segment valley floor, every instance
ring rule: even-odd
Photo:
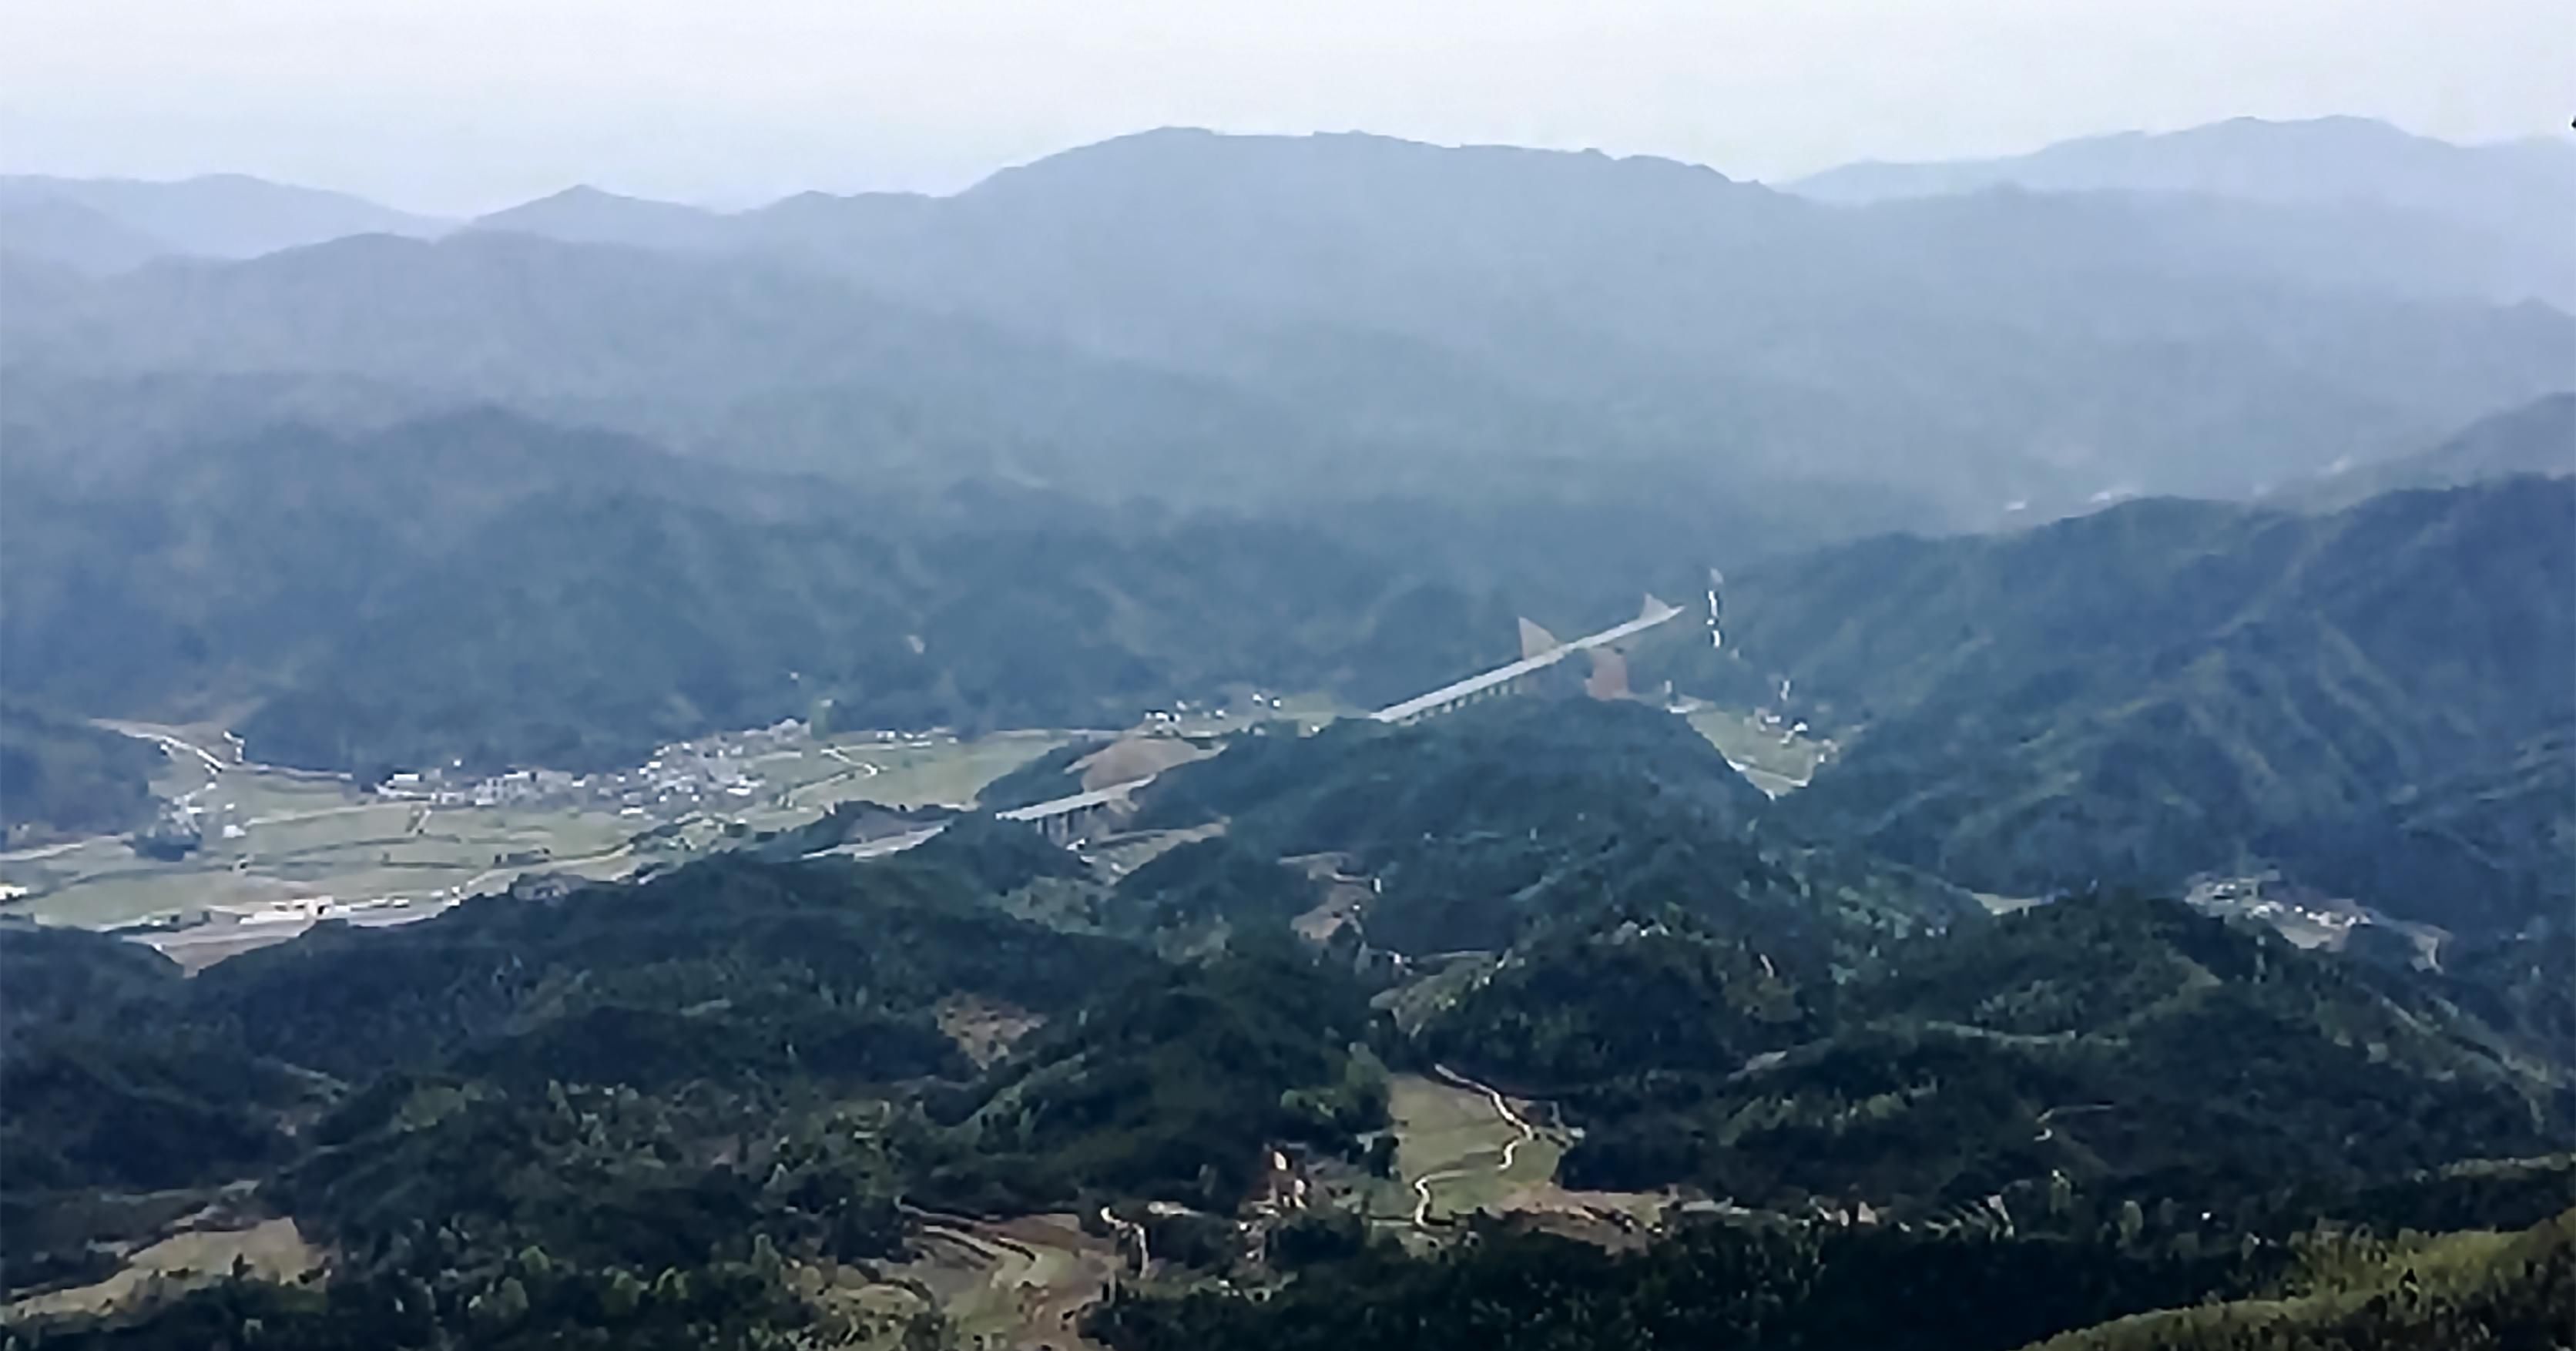
[[[624,776],[518,774],[480,781],[396,781],[375,792],[340,778],[241,762],[218,734],[161,737],[172,759],[155,792],[195,813],[202,843],[181,859],[147,858],[122,836],[99,836],[0,855],[7,912],[44,923],[106,929],[143,927],[143,939],[190,967],[295,936],[323,918],[366,924],[402,923],[436,913],[464,897],[507,888],[520,875],[543,873],[607,880],[695,856],[748,834],[805,824],[840,801],[862,798],[891,806],[964,805],[989,781],[1064,741],[1064,733],[1016,730],[963,741],[940,734],[847,733],[820,741],[762,731],[721,735],[676,747]]]

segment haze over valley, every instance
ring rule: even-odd
[[[580,186],[470,216],[256,177],[0,176],[0,1337],[8,1347],[1537,1348],[2547,1347],[2576,1319],[2576,242],[2576,142],[2561,130],[2471,144],[2332,115],[2073,136],[2016,156],[1867,160],[1766,181],[1655,155],[1164,127],[1061,148],[943,194],[803,192],[725,211]]]

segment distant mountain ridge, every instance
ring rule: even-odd
[[[2435,214],[2463,214],[2486,220],[2576,200],[2576,145],[2557,135],[2497,144],[2463,146],[2405,132],[2385,123],[2351,116],[2275,122],[2249,116],[2160,134],[2133,131],[2062,141],[2019,156],[1915,163],[1863,162],[1836,168],[1785,184],[1791,191],[1821,200],[1852,202],[1975,191],[2005,185],[2046,192],[2118,191],[2182,193],[2284,202],[2329,203],[2366,202]]]
[[[394,382],[617,429],[755,467],[1015,477],[1100,493],[1228,501],[1499,489],[1548,496],[1567,481],[1654,483],[1656,496],[1721,499],[1780,486],[1907,495],[1927,526],[1984,525],[2015,502],[2052,513],[2119,490],[2230,494],[2320,468],[2340,454],[2379,457],[2562,383],[2576,318],[2428,296],[2401,240],[2354,244],[2325,262],[2272,219],[2071,199],[1953,199],[1844,212],[1670,161],[1486,147],[1454,150],[1370,136],[1247,137],[1164,130],[1052,156],[948,198],[806,196],[730,217],[580,190],[528,205],[436,244],[352,238],[230,267],[172,264],[93,282],[59,274],[18,285],[8,360],[72,378],[159,371],[312,372]]]
[[[2576,307],[2576,252],[2545,225],[2576,211],[2576,145],[2541,139],[2496,146],[2457,146],[2352,117],[2281,123],[2242,119],[2167,134],[2127,133],[2063,142],[2015,159],[1849,166],[1784,185],[1794,196],[1838,204],[1885,204],[1990,191],[2096,196],[2097,227],[2129,232],[2129,248],[2243,250],[2248,260],[2328,285],[2359,284],[2429,297],[2468,296],[2508,301],[2535,295],[2563,308]],[[1501,191],[1513,213],[1533,210],[1512,180],[1543,174],[1542,202],[1629,195],[1646,174],[1657,175],[1671,210],[1694,213],[1693,199],[1716,184],[1757,191],[1705,167],[1645,156],[1619,158],[1494,146],[1438,147],[1361,133],[1255,138],[1167,127],[1071,149],[998,172],[950,198],[876,192],[841,198],[813,192],[747,211],[722,213],[578,188],[479,219],[475,226],[659,248],[828,254],[913,251],[913,230],[961,231],[1021,208],[1059,209],[1068,194],[1084,197],[1088,213],[1131,211],[1130,197],[1170,200],[1176,179],[1256,199],[1277,195],[1337,212],[1364,211],[1389,190],[1359,186],[1354,174],[1426,179],[1458,201]]]
[[[36,175],[0,175],[0,207],[51,201],[71,204],[96,213],[122,230],[160,243],[166,253],[238,260],[360,234],[379,233],[427,237],[445,232],[453,222],[392,209],[348,194],[277,183],[241,174],[211,174],[182,180],[84,179]]]
[[[2558,134],[2490,145],[2454,145],[2358,117],[2280,122],[2242,118],[2166,133],[2125,132],[2061,142],[2021,156],[1923,163],[1858,162],[1792,182],[1787,189],[1818,201],[1852,205],[2002,191],[2061,194],[2113,194],[2261,205],[2279,213],[2280,228],[2329,253],[2351,250],[2357,239],[2387,236],[2392,259],[2410,253],[2453,286],[2469,286],[2504,301],[2533,295],[2565,308],[2576,304],[2576,251],[2561,224],[2576,217],[2576,142]]]
[[[48,196],[13,197],[0,194],[0,251],[22,255],[84,275],[102,275],[127,270],[174,251],[169,244],[79,202]]]
[[[725,247],[728,217],[699,208],[620,195],[587,186],[576,186],[555,194],[473,219],[466,229],[523,233],[574,243],[592,243],[681,250]]]

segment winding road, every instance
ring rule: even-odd
[[[1516,1160],[1518,1149],[1536,1139],[1536,1131],[1496,1089],[1452,1071],[1444,1065],[1434,1064],[1433,1077],[1452,1086],[1480,1093],[1493,1108],[1499,1117],[1517,1132],[1517,1138],[1506,1141],[1494,1170],[1498,1174],[1507,1173]],[[1418,1228],[1430,1229],[1428,1213],[1432,1200],[1431,1183],[1468,1176],[1476,1170],[1464,1165],[1435,1171],[1415,1179],[1412,1186],[1417,1199],[1411,1222]]]
[[[2053,1138],[2055,1133],[2053,1119],[2061,1114],[2072,1115],[2116,1110],[2117,1105],[2110,1103],[2056,1106],[2045,1110],[2035,1119],[2041,1130],[2034,1138],[2034,1143],[2045,1142]]]

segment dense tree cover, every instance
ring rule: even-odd
[[[165,1206],[108,1199],[223,1182],[257,1172],[289,1154],[285,1117],[313,1105],[316,1086],[228,1040],[170,1026],[186,989],[177,967],[148,948],[90,933],[11,924],[0,928],[0,1152],[0,1284],[13,1289],[37,1281],[104,1276],[115,1260],[90,1245],[168,1222]]]
[[[2336,1242],[2324,1245],[2331,1261],[2293,1281],[2286,1297],[2144,1314],[2050,1340],[2039,1351],[2364,1351],[2368,1348],[2409,1347],[2546,1351],[2563,1345],[2576,1318],[2576,1209],[2512,1235],[2460,1234],[2433,1240]]]
[[[2576,966],[2576,931],[2559,931],[2487,941],[2450,944],[2444,951],[2445,992],[2454,1000],[2537,1055],[2565,1057],[2576,1044],[2576,987],[2565,978]]]
[[[2559,922],[2576,910],[2576,774],[2576,725],[2537,734],[2517,745],[2502,762],[2399,791],[2383,809],[2345,821],[2293,831],[2270,846],[2298,869],[2298,876],[2339,894],[2391,898],[2408,913],[2424,914],[2474,934],[2510,933],[2533,920]],[[2424,905],[2424,898],[2438,898],[2438,908]]]
[[[1418,727],[1255,734],[1158,782],[1144,811],[1227,826],[1111,882],[1025,827],[970,813],[918,849],[869,863],[765,861],[754,848],[634,883],[474,900],[432,920],[380,931],[330,925],[183,980],[166,960],[107,936],[0,927],[1,1277],[13,1293],[88,1280],[235,1181],[232,1205],[291,1217],[334,1258],[318,1288],[226,1283],[110,1325],[19,1329],[69,1345],[201,1346],[259,1323],[271,1345],[829,1345],[855,1337],[856,1308],[812,1293],[832,1269],[906,1254],[910,1205],[1002,1215],[1163,1199],[1191,1208],[1150,1215],[1154,1250],[1173,1273],[1236,1266],[1233,1216],[1280,1147],[1365,1170],[1365,1141],[1388,1123],[1388,1066],[1439,1062],[1546,1099],[1577,1136],[1559,1181],[1726,1196],[1773,1213],[1622,1254],[1481,1229],[1449,1253],[1407,1259],[1327,1208],[1271,1245],[1290,1281],[1261,1306],[1219,1293],[1122,1298],[1097,1317],[1120,1348],[1474,1337],[1506,1346],[1748,1344],[2008,1346],[2148,1309],[2277,1294],[2284,1241],[2325,1219],[2384,1231],[2533,1223],[2571,1202],[2566,1080],[2545,1039],[2563,1021],[2547,935],[2450,947],[2438,973],[2308,952],[2170,904],[2087,894],[1989,922],[1937,883],[1774,831],[1761,801],[1681,721],[1644,709],[1542,701]],[[1495,947],[1415,986],[1406,964],[1309,953],[1284,926],[1318,891],[1282,854],[1321,848],[1387,880],[1358,917],[1369,938],[1428,914]],[[985,1015],[1039,1023],[983,1070],[962,1053],[950,1020]],[[1029,891],[1080,894],[1113,923],[1054,929],[1015,916]],[[1404,1033],[1371,996],[1420,1007]],[[1854,1230],[1793,1219],[1865,1214]]]
[[[471,1050],[480,1072],[601,1083],[693,1065],[732,1065],[745,1074],[792,1061],[801,1073],[877,1078],[919,1063],[931,1004],[958,990],[982,992],[1040,1010],[1071,1008],[1101,981],[1140,969],[1146,958],[1120,944],[1039,930],[976,903],[973,883],[936,861],[898,859],[882,865],[770,865],[722,857],[629,887],[600,885],[548,903],[499,896],[473,900],[434,920],[377,932],[327,925],[302,940],[223,962],[191,981],[190,1017],[227,1029],[253,1051],[349,1078],[393,1065],[430,1063]],[[638,1044],[657,1043],[657,1057],[638,1058]]]
[[[1364,923],[1369,943],[1406,954],[1501,948],[1548,920],[1625,906],[1646,914],[1669,904],[1769,944],[1775,958],[1820,970],[1837,950],[1873,942],[1879,935],[1972,920],[1982,913],[1970,897],[1925,876],[1851,851],[1819,849],[1750,828],[1768,801],[1683,721],[1641,704],[1542,699],[1485,706],[1408,728],[1340,723],[1308,738],[1282,732],[1243,737],[1220,756],[1170,771],[1146,791],[1139,824],[1174,825],[1225,817],[1230,838],[1277,856],[1337,851],[1353,856],[1381,882]]]
[[[13,845],[51,837],[123,831],[147,823],[155,809],[149,779],[163,768],[164,756],[151,744],[65,718],[13,696],[0,696],[0,841]]]
[[[2341,509],[2382,493],[2406,489],[2443,488],[2520,475],[2576,476],[2576,393],[2561,392],[2486,417],[2430,449],[2331,474],[2312,482],[2296,484],[2280,495],[2284,504],[2315,510]]]
[[[2524,1159],[2471,1159],[2411,1173],[2335,1183],[2311,1181],[2269,1192],[2247,1207],[2248,1229],[2271,1237],[2292,1238],[2322,1222],[2389,1234],[2530,1228],[2576,1207],[2576,1153],[2562,1152]]]
[[[1816,1035],[1828,1024],[1832,986],[1803,987],[1745,938],[1723,935],[1685,911],[1673,909],[1641,919],[1617,914],[1549,930],[1514,948],[1496,969],[1446,1006],[1422,1030],[1427,1051],[1484,1078],[1540,1095],[1598,1087],[1607,1081],[1660,1074],[1730,1071],[1754,1055],[1784,1049]]]
[[[1255,852],[1232,838],[1222,836],[1181,844],[1160,854],[1116,882],[1111,903],[1114,923],[1146,932],[1182,931],[1220,920],[1231,925],[1275,929],[1316,905],[1323,889],[1305,871]]]
[[[2576,481],[2522,480],[2443,491],[2386,494],[2334,515],[2299,515],[2178,501],[2147,501],[2005,537],[1876,540],[1781,564],[1730,584],[1729,648],[1675,650],[1668,672],[1685,687],[1770,699],[1777,676],[1792,677],[1797,715],[1845,731],[1849,751],[1785,805],[1802,823],[1986,890],[2028,896],[2097,882],[2168,888],[2192,873],[2274,859],[2296,875],[2328,878],[2392,912],[2458,927],[2517,925],[2562,892],[2570,858],[2562,744],[2576,717],[2576,594]],[[2473,823],[2501,796],[2504,814],[2492,829]]]
[[[932,1006],[955,993],[980,993],[1040,1011],[1064,1010],[1151,964],[1146,954],[1106,940],[1041,931],[978,903],[977,852],[959,844],[944,855],[863,867],[715,861],[634,886],[597,886],[548,903],[494,896],[400,930],[325,925],[297,942],[237,958],[188,981],[150,951],[99,935],[21,928],[0,931],[0,974],[9,977],[9,1033],[0,1047],[8,1203],[36,1210],[74,1205],[71,1189],[183,1187],[259,1175],[318,1142],[420,1162],[455,1186],[513,1189],[508,1170],[480,1170],[469,1161],[517,1133],[541,1151],[552,1137],[526,1109],[560,1083],[662,1098],[703,1086],[734,1106],[729,1128],[766,1139],[780,1096],[972,1073],[935,1021]],[[343,1113],[288,1140],[286,1119],[339,1088],[444,1067],[488,1104],[439,1133],[414,1139],[357,1130]],[[8,1256],[13,1280],[81,1247],[79,1230],[16,1228]]]
[[[1384,1029],[1351,980],[1290,952],[1256,945],[1210,963],[1151,974],[1087,1009],[1082,1019],[1043,1031],[956,1108],[976,1151],[925,1180],[931,1195],[974,1208],[1030,1209],[1061,1201],[1083,1188],[1168,1198],[1230,1213],[1266,1164],[1259,1143],[1296,1140],[1334,1149],[1350,1148],[1356,1134],[1385,1124],[1383,1069],[1365,1044]]]
[[[2576,1210],[2515,1233],[2386,1238],[2327,1229],[2219,1252],[2133,1238],[2098,1241],[1701,1224],[1636,1253],[1616,1254],[1544,1234],[1486,1231],[1430,1260],[1404,1260],[1383,1246],[1300,1269],[1294,1281],[1258,1300],[1212,1290],[1177,1296],[1124,1295],[1092,1316],[1090,1330],[1120,1351],[1196,1348],[1477,1348],[1886,1347],[1916,1351],[2044,1345],[2050,1351],[2239,1351],[2411,1347],[2547,1349],[2561,1344],[2576,1309]]]
[[[1308,525],[955,495],[913,504],[760,479],[709,482],[712,472],[622,439],[486,412],[435,418],[344,437],[291,428],[164,452],[93,487],[50,469],[16,470],[1,515],[13,563],[0,580],[0,640],[12,654],[12,686],[93,713],[170,712],[230,699],[263,701],[240,729],[254,757],[312,767],[542,764],[571,769],[635,763],[664,741],[806,715],[824,698],[845,726],[1125,726],[1150,708],[1236,686],[1327,690],[1363,704],[1392,700],[1508,653],[1513,621],[1499,604]]]
[[[1029,826],[1003,821],[985,812],[968,812],[949,819],[937,837],[910,852],[903,864],[912,867],[949,868],[969,879],[987,893],[1008,893],[1043,878],[1072,878],[1087,875],[1087,869],[1077,858],[1052,844]]]
[[[13,927],[0,932],[0,972],[31,976],[0,1047],[7,1158],[0,1273],[13,1291],[103,1277],[117,1259],[92,1242],[146,1239],[224,1182],[256,1180],[255,1205],[288,1215],[335,1254],[329,1286],[317,1293],[228,1286],[184,1299],[108,1344],[202,1345],[203,1328],[255,1316],[286,1346],[362,1336],[379,1345],[777,1345],[783,1336],[841,1337],[853,1312],[800,1296],[792,1271],[902,1256],[905,1198],[1013,1212],[1087,1197],[1180,1196],[1228,1210],[1277,1142],[1344,1148],[1385,1120],[1384,1071],[1364,1044],[1380,1032],[1362,989],[1285,944],[1176,968],[1122,941],[1039,929],[991,904],[1002,891],[1061,872],[1070,856],[989,817],[963,817],[935,846],[864,865],[775,865],[736,856],[548,900],[494,896],[392,931],[329,926],[182,981],[160,957],[107,936]],[[935,1020],[958,997],[1056,1016],[1056,1029],[979,1078]],[[118,1200],[142,1188],[165,1188],[177,1211]]]
[[[454,1261],[537,1249],[578,1267],[619,1267],[644,1273],[750,1256],[759,1240],[810,1256],[855,1260],[900,1252],[904,1227],[895,1205],[902,1174],[886,1138],[889,1110],[802,1105],[798,1086],[739,1094],[710,1083],[662,1094],[554,1083],[524,1090],[441,1076],[395,1075],[378,1081],[316,1124],[314,1150],[279,1178],[276,1198],[300,1217],[310,1217],[364,1265],[409,1263],[419,1245],[445,1247]]]
[[[900,1256],[905,1238],[887,1109],[808,1101],[799,1083],[748,1094],[705,1084],[665,1096],[551,1083],[543,1089],[506,1089],[466,1078],[398,1073],[365,1088],[314,1125],[306,1150],[259,1192],[336,1252],[330,1285],[316,1292],[233,1282],[148,1313],[132,1327],[36,1329],[35,1346],[223,1346],[256,1332],[258,1346],[782,1346],[793,1333],[849,1333],[788,1283],[788,1266]],[[12,1219],[61,1221],[65,1200]]]
[[[2052,1239],[1947,1238],[1887,1231],[1837,1231],[1705,1224],[1635,1253],[1619,1254],[1542,1233],[1485,1232],[1431,1260],[1408,1260],[1379,1245],[1346,1262],[1312,1266],[1262,1302],[1212,1291],[1175,1298],[1123,1297],[1091,1319],[1093,1333],[1120,1351],[1169,1351],[1222,1346],[1234,1351],[1476,1348],[1480,1351],[1538,1351],[1725,1346],[1792,1348],[1898,1347],[1934,1351],[2009,1348],[2127,1313],[2243,1291],[2250,1277],[2236,1253],[2190,1256]]]
[[[1996,1197],[2015,1224],[2080,1231],[2113,1223],[2124,1200],[2210,1212],[2220,1229],[2251,1223],[2265,1193],[2300,1183],[2346,1186],[2466,1158],[2541,1154],[2569,1129],[2562,1067],[2537,1069],[2479,1044],[2492,1034],[2426,989],[2161,903],[2084,896],[2018,915],[1951,940],[1914,942],[1889,954],[1887,973],[1844,990],[1839,1028],[1766,1064],[1701,1066],[1697,1073],[1613,1075],[1565,1098],[1589,1128],[1564,1165],[1570,1182],[1645,1187],[1683,1179],[1754,1204],[1855,1200],[1932,1215]]]
[[[63,1036],[18,1040],[0,1058],[0,1095],[10,1106],[0,1125],[0,1150],[8,1159],[5,1187],[8,1193],[90,1187],[154,1190],[227,1180],[284,1156],[286,1143],[277,1115],[306,1096],[305,1086],[281,1068],[226,1045],[197,1038],[137,1046]]]
[[[182,972],[174,963],[147,947],[112,940],[88,931],[40,926],[13,919],[0,922],[0,988],[8,992],[0,1002],[0,1048],[15,1046],[23,1036],[111,1030],[137,1014],[179,997],[184,988]]]
[[[1565,701],[1513,701],[1474,708],[1444,718],[1393,729],[1355,719],[1304,737],[1287,728],[1263,728],[1238,739],[1225,756],[1172,771],[1170,784],[1157,783],[1141,825],[1206,817],[1251,818],[1238,829],[1263,834],[1285,854],[1337,848],[1366,852],[1428,828],[1515,824],[1556,814],[1548,793],[1627,784],[1629,795],[1668,796],[1707,810],[1719,827],[1741,827],[1767,800],[1685,725],[1641,704]],[[1359,790],[1370,790],[1366,801],[1344,801]],[[1393,817],[1376,808],[1400,807]]]
[[[663,1273],[648,1280],[622,1268],[602,1274],[544,1260],[499,1267],[500,1274],[478,1285],[448,1279],[433,1256],[416,1271],[336,1281],[318,1290],[234,1280],[189,1293],[147,1318],[88,1325],[12,1328],[11,1350],[206,1351],[342,1351],[355,1347],[434,1351],[463,1347],[536,1351],[575,1346],[610,1351],[764,1351],[791,1346],[815,1314],[783,1289],[773,1274],[750,1263],[722,1262]]]

